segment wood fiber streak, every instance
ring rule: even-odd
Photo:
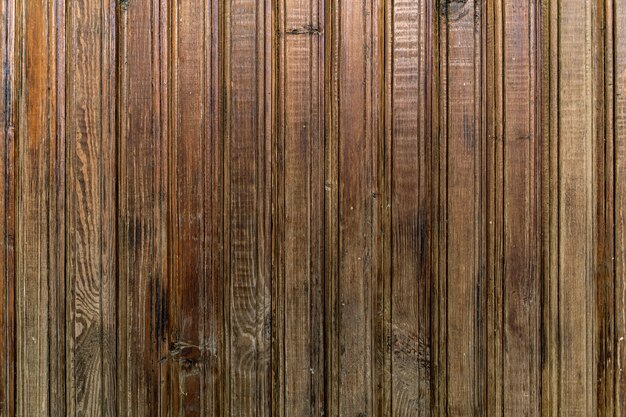
[[[66,276],[68,300],[67,334],[67,416],[114,415],[116,406],[115,389],[116,338],[115,301],[116,268],[115,249],[115,109],[114,10],[115,4],[109,0],[101,2],[79,1],[68,4],[66,31],[68,55],[66,92],[68,96],[67,112],[67,195],[67,267]]]
[[[279,53],[278,62],[279,77],[277,88],[279,138],[276,145],[278,158],[276,176],[277,180],[276,211],[279,217],[279,230],[275,230],[278,269],[274,271],[275,316],[274,323],[280,343],[274,348],[281,371],[277,376],[278,385],[286,389],[275,394],[275,414],[280,415],[315,416],[323,412],[324,401],[323,290],[324,177],[323,106],[323,51],[324,39],[322,1],[287,0],[279,3],[278,40]]]

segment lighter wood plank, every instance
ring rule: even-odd
[[[224,52],[224,110],[225,162],[224,166],[225,196],[225,283],[227,290],[226,304],[227,342],[227,378],[225,382],[229,391],[225,413],[234,416],[265,416],[270,414],[271,399],[270,339],[270,271],[271,261],[270,208],[271,160],[270,155],[272,119],[270,86],[272,81],[271,58],[274,53],[271,34],[272,26],[272,10],[270,1],[232,0],[224,6],[224,42],[227,46]]]
[[[107,0],[102,3],[79,1],[68,6],[67,49],[74,52],[68,56],[68,102],[67,191],[67,255],[68,311],[67,413],[71,416],[88,416],[111,415],[115,413],[115,277],[115,233],[114,204],[115,183],[114,146],[114,75],[115,71],[113,30],[114,2]]]
[[[594,8],[590,2],[582,1],[558,2],[557,14],[550,17],[557,20],[557,33],[550,34],[558,37],[558,65],[553,81],[558,83],[554,105],[558,105],[558,132],[550,139],[557,142],[558,162],[556,204],[558,208],[558,231],[554,236],[557,240],[558,259],[556,280],[558,287],[557,312],[558,400],[550,406],[556,407],[557,415],[580,416],[596,416],[594,379],[596,375],[595,341],[595,248],[595,165],[594,114],[595,101],[593,59],[593,36]]]
[[[49,322],[49,300],[48,285],[50,274],[48,248],[50,243],[47,225],[47,216],[49,208],[50,132],[49,118],[51,102],[48,87],[50,82],[48,66],[53,57],[48,49],[49,37],[48,32],[50,19],[49,11],[44,2],[30,2],[18,5],[17,32],[18,49],[17,54],[20,78],[20,89],[18,93],[18,128],[15,181],[16,185],[16,241],[17,249],[15,282],[16,300],[16,332],[14,342],[16,346],[16,414],[21,415],[44,415],[49,413]]]

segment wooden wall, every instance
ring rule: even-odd
[[[626,416],[626,81],[626,0],[1,0],[0,15],[0,416],[304,417],[447,416]]]

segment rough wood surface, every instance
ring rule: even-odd
[[[333,416],[369,417],[380,416],[622,416],[626,410],[624,341],[626,336],[626,69],[626,3],[622,0],[261,0],[74,0],[5,0],[0,7],[0,417],[11,416]]]

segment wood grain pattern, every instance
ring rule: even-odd
[[[5,0],[0,7],[0,417],[8,416],[353,416],[622,416],[626,408],[624,339],[626,335],[626,148],[623,143],[626,126],[626,5],[623,0],[279,0],[98,0]]]

